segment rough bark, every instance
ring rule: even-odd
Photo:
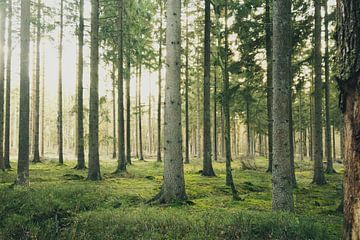
[[[99,60],[99,0],[91,0],[91,31],[90,35],[91,39],[90,60],[90,82],[89,121],[89,164],[87,180],[101,180],[100,168],[99,157],[99,111],[98,74]]]
[[[63,52],[63,20],[64,0],[61,0],[60,13],[60,28],[59,45],[58,52],[59,50],[58,69],[58,106],[57,125],[57,129],[58,151],[58,158],[59,164],[63,164],[63,108],[62,97],[63,93],[62,88],[62,68],[63,62],[62,64]]]
[[[181,104],[180,84],[181,80],[181,2],[176,0],[167,0],[167,17],[166,40],[167,53],[166,60],[167,65],[165,93],[164,136],[164,182],[161,193],[158,200],[164,203],[168,203],[187,200],[187,196],[185,190],[182,149]]]
[[[118,115],[117,122],[118,120],[117,128],[118,138],[117,136],[118,142],[117,140],[118,163],[117,172],[125,172],[126,170],[125,146],[125,142],[124,135],[125,134],[124,127],[124,105],[123,98],[124,100],[123,93],[123,78],[124,80],[123,71],[123,15],[124,11],[123,6],[123,0],[118,0],[118,5],[117,9],[118,9],[117,23],[118,27],[117,52],[118,57],[117,61],[118,77],[117,85],[118,99]]]
[[[20,100],[19,123],[19,129],[22,129],[19,132],[18,164],[17,174],[17,178],[16,183],[19,185],[29,185],[29,101],[30,92],[29,67],[29,59],[30,37],[30,0],[21,0],[21,26],[20,37],[21,41],[20,64]]]
[[[203,97],[203,165],[202,176],[215,176],[215,172],[214,172],[212,164],[211,151],[211,128],[210,105],[210,86],[211,56],[210,58],[211,50],[210,42],[211,28],[210,3],[210,0],[205,0],[205,25],[204,30],[205,34],[204,41],[204,68]]]
[[[36,163],[40,162],[40,153],[39,149],[40,133],[40,54],[41,32],[41,0],[37,0],[37,10],[36,43],[36,59],[35,82],[35,92],[34,107],[35,105],[34,114],[34,133],[33,150],[33,162]]]
[[[338,0],[337,32],[336,36],[337,42],[337,62],[336,60],[337,71],[336,75],[339,87],[341,91],[341,107],[344,114],[344,122],[345,156],[344,167],[345,171],[344,178],[344,230],[343,239],[349,240],[351,239],[355,240],[360,239],[360,146],[360,91],[359,87],[360,83],[360,35],[358,29],[360,29],[360,2],[356,0]]]
[[[293,201],[291,173],[289,131],[289,101],[283,101],[289,98],[289,93],[288,88],[291,77],[291,53],[292,49],[291,36],[291,0],[274,0],[273,7],[273,85],[274,89],[273,96],[273,150],[272,193],[272,207],[274,211],[292,211],[294,207]]]
[[[325,68],[325,116],[326,120],[325,131],[325,153],[327,161],[326,172],[326,173],[331,174],[336,172],[333,167],[332,149],[331,134],[331,129],[330,108],[329,104],[330,98],[330,79],[329,60],[330,56],[329,55],[329,31],[328,27],[329,23],[328,16],[328,7],[327,0],[325,0],[324,3],[324,10],[325,14],[324,18],[325,32],[325,54],[324,58]]]
[[[326,183],[324,174],[323,165],[323,157],[322,134],[322,66],[321,43],[321,0],[315,0],[315,29],[314,33],[315,43],[314,50],[315,72],[315,78],[314,101],[314,130],[313,134],[314,144],[313,150],[314,162],[314,169],[313,184],[321,185]]]
[[[273,152],[273,138],[272,140],[273,132],[273,125],[272,108],[273,90],[272,67],[273,69],[272,62],[272,32],[271,25],[272,27],[271,20],[271,9],[270,0],[266,0],[265,18],[264,23],[265,21],[265,39],[266,55],[267,67],[266,71],[267,81],[267,106],[268,128],[268,165],[267,172],[272,172]]]
[[[7,17],[8,15],[7,44],[7,53],[6,76],[6,97],[5,95],[6,100],[5,111],[6,111],[5,122],[5,133],[4,154],[4,161],[6,170],[11,168],[10,161],[10,136],[11,124],[10,120],[11,100],[11,87],[12,57],[12,4],[12,0],[9,0],[7,4],[8,4],[8,12]]]
[[[5,26],[6,20],[6,5],[4,0],[0,4],[0,144],[0,168],[1,170],[5,170],[5,163],[3,155],[4,148],[2,142],[3,144],[4,120],[4,96],[5,74],[5,41],[5,34],[6,30]]]

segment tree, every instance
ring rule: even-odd
[[[210,53],[211,49],[210,40],[211,42],[210,35],[211,33],[210,0],[205,0],[205,25],[204,30],[205,34],[204,41],[204,78],[203,89],[204,93],[203,104],[204,109],[203,112],[203,165],[202,176],[216,176],[212,166],[211,151],[211,128],[210,105],[210,78],[211,64]]]
[[[98,84],[99,52],[99,0],[91,0],[91,41],[90,64],[90,82],[89,121],[89,157],[88,180],[101,180],[100,168],[99,157],[99,101]]]
[[[229,83],[228,60],[229,45],[228,40],[228,0],[225,0],[225,51],[224,68],[223,91],[223,100],[222,98],[224,116],[225,140],[226,167],[226,185],[230,186],[232,191],[233,199],[238,201],[240,198],[236,189],[233,179],[231,165],[231,150],[230,127],[230,123],[229,90]]]
[[[360,190],[359,186],[360,166],[360,152],[359,148],[360,144],[359,134],[360,124],[360,92],[359,88],[360,80],[360,61],[359,57],[360,51],[360,35],[358,29],[360,29],[360,22],[357,20],[360,19],[360,2],[356,0],[344,0],[338,3],[336,40],[337,40],[336,76],[339,88],[341,93],[340,97],[341,109],[344,113],[345,149],[345,157],[344,166],[345,170],[344,179],[344,230],[343,239],[349,240],[352,239],[360,239],[360,223],[359,219],[360,207]]]
[[[62,68],[63,62],[62,64],[63,58],[63,23],[64,13],[63,15],[64,7],[64,0],[61,0],[60,5],[60,26],[59,43],[59,47],[58,49],[59,53],[58,72],[59,70],[58,77],[58,109],[57,124],[57,128],[58,134],[57,132],[58,144],[58,158],[59,164],[63,164],[63,108],[62,97],[63,93],[62,88]]]
[[[187,6],[186,11],[186,30],[185,41],[186,41],[185,45],[185,159],[184,163],[188,164],[190,163],[189,148],[189,20],[188,22],[189,14],[189,10]],[[189,3],[188,1],[184,2],[188,5]]]
[[[113,136],[113,151],[112,158],[115,159],[116,159],[117,155],[117,141],[116,120],[116,81],[115,70],[116,72],[115,63],[113,63],[112,66],[113,66],[111,75],[112,81],[112,112]]]
[[[6,102],[5,109],[6,113],[5,120],[5,133],[4,154],[5,169],[9,169],[11,168],[10,161],[10,130],[11,124],[10,120],[11,94],[11,87],[12,57],[12,14],[13,16],[12,9],[12,0],[8,0],[8,24],[7,49],[7,53],[6,76]]]
[[[266,47],[267,75],[267,103],[268,125],[268,167],[267,172],[272,172],[273,152],[273,138],[272,140],[273,133],[273,120],[272,111],[273,93],[272,64],[272,34],[271,23],[270,0],[266,0],[265,15],[265,43]]]
[[[162,89],[162,75],[161,77],[162,69],[162,55],[163,35],[163,1],[161,0],[159,1],[158,1],[160,9],[160,14],[159,39],[159,43],[158,64],[158,99],[157,126],[157,162],[161,162],[162,161],[161,154],[161,123],[162,115],[161,117],[162,103],[162,93],[161,95]]]
[[[118,155],[118,163],[117,172],[122,172],[126,171],[125,145],[125,141],[124,136],[125,133],[124,128],[124,113],[123,90],[123,78],[124,80],[123,73],[123,13],[124,11],[123,0],[118,0],[118,5],[117,10],[118,8],[117,23],[118,28],[117,35],[118,33],[117,44],[117,52],[118,60],[117,58],[118,79],[117,83],[118,101],[118,123],[117,127],[118,131],[118,141],[117,145]]]
[[[36,163],[40,162],[40,153],[39,149],[40,133],[40,54],[41,32],[41,0],[37,0],[37,5],[36,33],[37,31],[36,38],[36,56],[35,89],[35,96],[34,103],[35,107],[34,112],[34,127],[33,132],[34,130],[33,141],[33,162]]]
[[[283,100],[288,98],[288,87],[291,77],[291,52],[292,48],[291,37],[291,0],[278,0],[273,2],[273,90],[273,152],[272,185],[272,208],[276,211],[293,211],[292,181],[291,176],[290,152],[289,133],[289,101]]]
[[[77,164],[75,168],[79,170],[85,169],[84,139],[83,110],[83,57],[84,35],[84,0],[79,0],[79,15],[78,38],[78,58],[77,81],[77,95],[76,93],[77,99],[77,132],[76,137],[77,135]]]
[[[328,27],[329,23],[328,8],[328,4],[327,0],[325,0],[324,3],[324,10],[325,14],[324,18],[325,30],[325,54],[324,58],[325,66],[325,122],[326,120],[325,129],[325,144],[326,156],[327,160],[326,173],[330,174],[335,173],[335,171],[333,167],[332,148],[331,139],[331,129],[330,108],[329,104],[330,98],[330,77],[329,62],[330,58],[329,53],[329,29]],[[333,137],[334,139],[335,141],[335,137]]]
[[[323,165],[322,161],[323,157],[322,138],[322,77],[322,66],[321,43],[321,0],[315,0],[315,28],[314,33],[315,43],[314,50],[315,72],[315,78],[314,101],[314,137],[313,135],[314,143],[314,154],[314,171],[313,182],[318,185],[321,185],[326,183],[323,169]]]
[[[154,200],[164,203],[168,203],[187,200],[187,197],[185,187],[182,150],[181,105],[180,85],[181,77],[181,7],[181,2],[176,0],[167,0],[167,7],[166,50],[167,53],[166,60],[167,69],[166,74],[164,121],[164,182],[160,193]]]
[[[18,163],[17,176],[16,184],[21,185],[29,185],[29,101],[30,91],[29,84],[30,86],[29,73],[29,59],[30,37],[30,0],[21,0],[21,28],[20,35],[21,41],[20,64],[20,102],[19,125],[19,129],[23,129],[19,133]]]
[[[130,52],[128,49],[127,54],[127,67],[126,86],[126,134],[126,162],[129,164],[131,164],[131,116],[131,108],[130,91],[130,87],[131,69],[131,65]]]
[[[3,126],[4,112],[4,94],[5,74],[5,50],[4,52],[5,44],[5,33],[6,27],[5,29],[6,17],[6,1],[2,1],[0,4],[0,143],[3,143],[3,134],[4,130]],[[3,150],[4,152],[3,144],[0,144],[0,168],[1,170],[5,170],[5,162],[3,156]]]

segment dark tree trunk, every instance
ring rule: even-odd
[[[124,13],[123,4],[123,0],[118,0],[118,8],[117,6],[118,11],[117,22],[118,28],[117,50],[118,54],[117,65],[118,73],[117,77],[118,81],[117,80],[118,103],[118,115],[117,122],[118,120],[117,131],[118,138],[117,136],[118,142],[117,140],[118,163],[117,172],[125,172],[126,170],[125,146],[125,142],[124,135],[125,134],[124,127],[124,105],[123,98],[124,100],[123,93],[123,78],[124,80],[123,73],[123,11]]]
[[[117,139],[116,132],[117,134],[116,127],[116,78],[115,73],[116,69],[115,67],[115,63],[113,63],[113,67],[111,75],[112,79],[112,111],[113,117],[112,115],[113,133],[113,149],[112,158],[115,159],[116,159],[117,155]]]
[[[228,61],[228,53],[229,49],[228,36],[228,0],[225,0],[225,48],[224,71],[223,96],[223,100],[224,122],[225,137],[226,165],[226,185],[231,187],[233,199],[238,201],[240,198],[239,196],[233,180],[231,165],[231,150],[230,127],[230,118],[229,95],[229,84]]]
[[[217,75],[217,65],[214,65],[214,85],[213,102],[214,106],[213,113],[213,134],[214,156],[214,160],[217,161],[218,161],[218,138],[217,114]]]
[[[62,67],[63,45],[63,18],[64,0],[61,0],[60,13],[60,31],[59,50],[58,48],[59,53],[58,72],[59,70],[58,77],[58,111],[57,122],[58,154],[58,158],[59,164],[63,164],[63,115],[63,111],[62,94],[63,96],[62,87]]]
[[[29,101],[30,92],[29,69],[29,59],[30,37],[30,21],[31,17],[30,8],[30,0],[21,0],[21,26],[20,37],[21,41],[20,64],[20,100],[19,123],[19,129],[23,129],[19,133],[18,165],[17,172],[17,178],[16,183],[20,185],[29,185]]]
[[[79,21],[78,44],[78,58],[77,81],[77,135],[76,133],[77,139],[77,164],[76,169],[85,169],[85,165],[84,142],[84,137],[83,114],[83,57],[84,35],[84,0],[79,0]]]
[[[5,170],[5,161],[3,155],[4,150],[3,146],[3,142],[4,122],[4,96],[5,74],[5,41],[5,35],[6,29],[5,25],[6,21],[6,5],[4,1],[0,6],[0,144],[0,170]]]
[[[127,58],[127,67],[126,86],[126,161],[128,164],[132,164],[131,159],[131,108],[130,91],[131,65],[130,52],[128,49]]]
[[[39,146],[40,134],[39,136],[40,130],[40,53],[41,31],[41,1],[39,0],[37,2],[37,22],[36,26],[37,30],[36,51],[36,60],[35,81],[35,85],[34,108],[34,127],[33,131],[34,129],[33,135],[34,133],[33,150],[33,162],[35,163],[39,163],[40,161],[40,155]]]
[[[273,138],[272,140],[273,132],[273,125],[272,108],[273,90],[272,67],[272,32],[271,25],[272,27],[271,18],[271,9],[270,0],[266,0],[265,23],[265,44],[266,50],[267,72],[267,106],[268,128],[268,167],[267,172],[272,172],[273,152]]]
[[[315,42],[314,54],[315,66],[315,79],[314,102],[314,137],[313,135],[314,142],[314,150],[313,154],[314,158],[314,170],[313,183],[318,185],[322,185],[326,183],[324,174],[323,165],[323,157],[322,134],[322,78],[321,80],[322,72],[322,67],[321,44],[321,0],[315,0],[315,30],[314,34]]]
[[[101,180],[100,168],[99,157],[99,111],[98,74],[99,60],[99,0],[91,0],[91,34],[90,32],[91,40],[90,65],[90,91],[89,114],[89,157],[88,180]]]
[[[6,113],[5,120],[5,132],[4,155],[4,160],[6,170],[11,168],[10,161],[10,133],[11,125],[10,121],[11,99],[11,87],[12,57],[12,4],[12,0],[8,0],[8,24],[7,51],[7,55],[6,78],[6,104],[5,109]]]
[[[330,174],[335,173],[335,171],[333,167],[333,163],[331,141],[331,125],[329,101],[330,101],[330,82],[329,59],[329,31],[328,27],[329,23],[328,16],[328,5],[327,0],[325,0],[324,3],[324,9],[325,15],[324,19],[325,25],[325,54],[324,58],[325,66],[325,116],[326,120],[325,137],[325,153],[327,161],[326,173]]]
[[[344,232],[343,239],[348,240],[355,240],[360,239],[360,185],[359,183],[360,169],[360,92],[359,88],[360,82],[360,49],[360,35],[358,30],[360,29],[360,2],[356,0],[344,0],[338,1],[337,30],[336,38],[337,40],[337,79],[341,94],[342,111],[344,112],[344,127],[345,151],[344,166],[345,170],[344,177]]]
[[[289,92],[288,96],[289,106],[289,130],[290,156],[291,174],[291,178],[293,186],[297,186],[295,172],[294,152],[294,137],[293,120],[292,101],[292,95],[293,97],[292,88],[292,84],[293,82],[291,77],[289,80],[288,90]]]
[[[160,17],[159,38],[159,46],[158,67],[158,102],[157,123],[157,162],[161,162],[162,161],[161,152],[161,145],[162,147],[161,140],[161,130],[162,108],[162,75],[161,77],[162,71],[162,55],[163,35],[163,1],[159,1],[160,9]]]
[[[210,0],[205,0],[205,26],[204,33],[205,31],[204,44],[204,78],[203,89],[204,93],[203,106],[203,162],[203,167],[202,176],[215,176],[215,173],[213,169],[211,155],[211,128],[210,105],[210,80],[211,62],[210,64],[211,59],[210,54],[211,48],[210,44],[211,38],[210,40],[211,31]]]
[[[273,5],[273,81],[274,86],[273,105],[273,151],[272,192],[272,207],[274,211],[292,211],[294,207],[293,200],[293,188],[291,172],[289,123],[290,119],[289,104],[289,83],[291,79],[291,54],[292,50],[291,35],[291,0],[276,0]]]

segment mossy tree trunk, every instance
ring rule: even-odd
[[[289,114],[289,101],[284,101],[284,99],[289,99],[289,92],[288,88],[291,77],[291,53],[292,49],[291,36],[291,0],[276,0],[273,4],[273,85],[274,89],[273,96],[273,153],[272,186],[272,208],[276,211],[292,211],[294,207],[293,200],[291,172],[290,152],[289,123],[290,118]]]

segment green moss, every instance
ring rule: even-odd
[[[149,206],[144,203],[158,192],[162,182],[162,165],[153,161],[137,162],[128,167],[128,174],[120,176],[112,175],[116,167],[116,161],[102,161],[102,172],[105,180],[98,182],[89,182],[85,180],[87,171],[78,171],[71,168],[76,162],[67,162],[68,165],[60,166],[53,162],[31,165],[31,184],[29,188],[9,188],[16,178],[16,171],[0,172],[0,239],[159,239],[340,239],[343,216],[335,211],[340,201],[342,174],[327,175],[328,184],[323,186],[311,185],[312,171],[310,162],[297,163],[297,175],[298,187],[294,193],[296,212],[289,214],[271,213],[271,174],[265,173],[267,160],[259,157],[256,161],[257,171],[241,170],[238,160],[233,162],[235,184],[244,201],[233,201],[230,189],[225,186],[225,163],[213,163],[217,176],[210,178],[200,176],[201,162],[197,160],[185,166],[187,194],[195,204],[190,206]],[[341,172],[341,167],[336,165],[336,171]]]

